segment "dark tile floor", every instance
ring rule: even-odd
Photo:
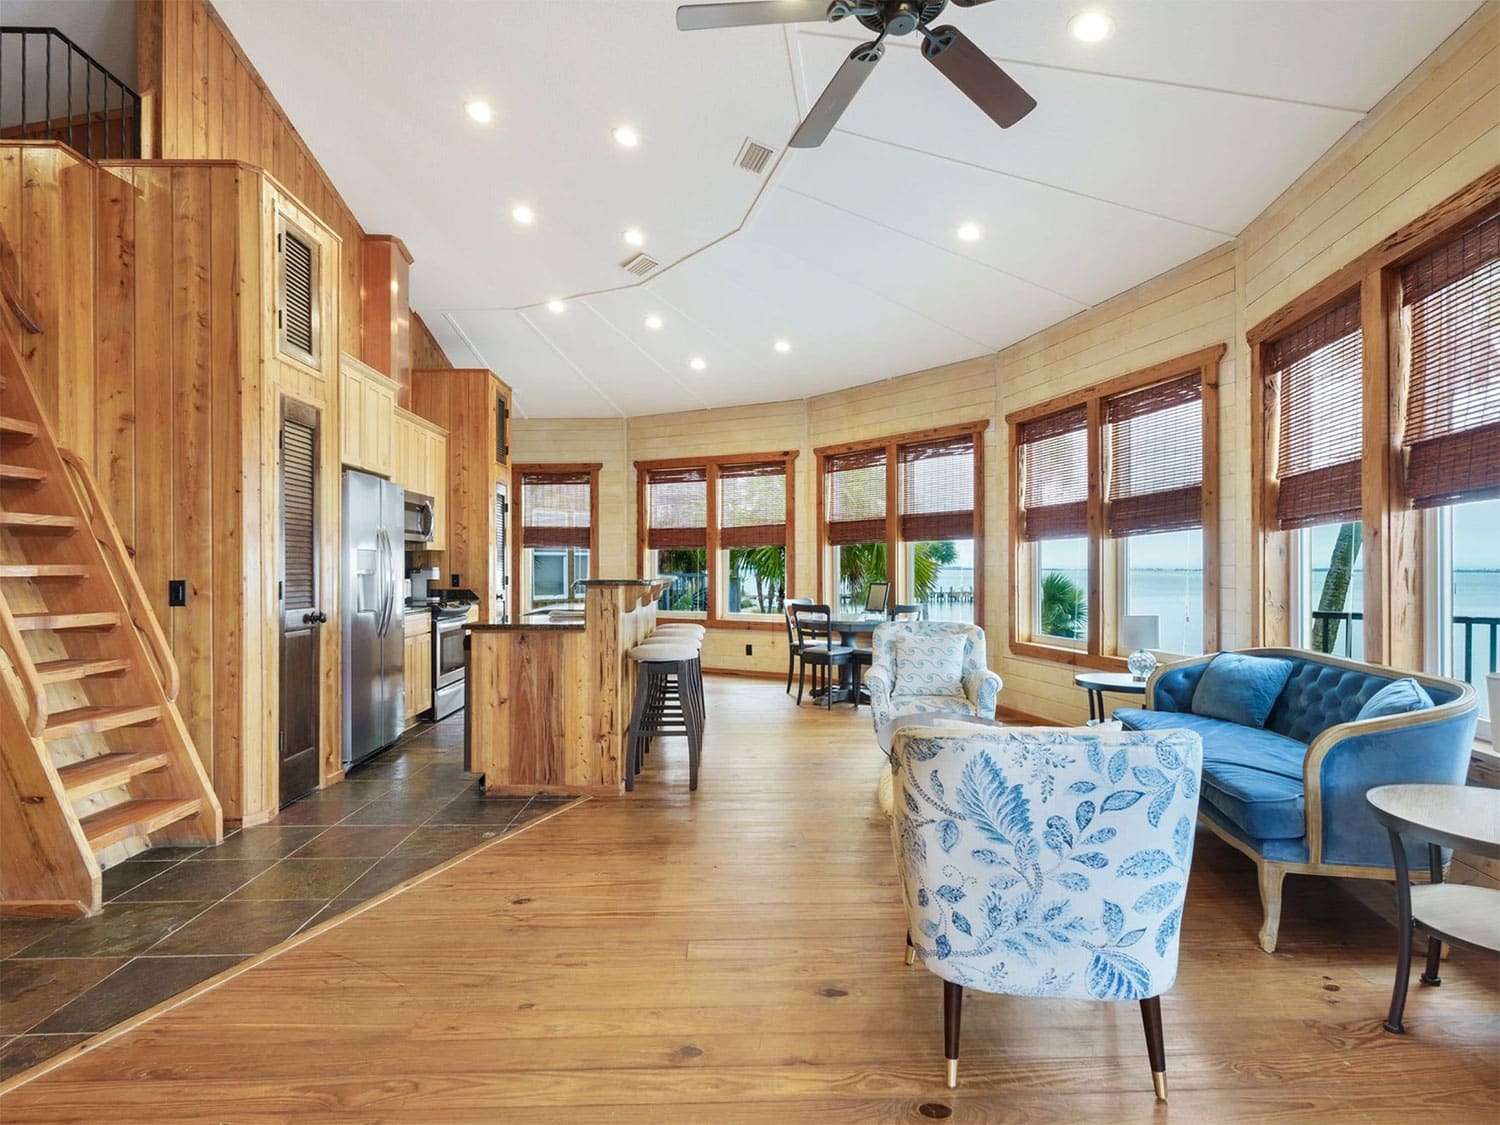
[[[438,724],[420,726],[375,760],[352,771],[344,783],[299,800],[267,825],[234,832],[217,848],[163,847],[143,853],[103,873],[105,908],[97,916],[78,922],[0,921],[0,1081],[37,1063],[242,961],[486,840],[496,837],[565,803],[555,799],[484,799],[477,790],[477,778],[462,769],[462,719],[462,714]]]

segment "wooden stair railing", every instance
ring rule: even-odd
[[[0,306],[0,649],[0,866],[0,916],[79,917],[102,907],[101,871],[110,863],[156,844],[217,844],[222,838],[222,811],[177,705],[179,669],[91,470],[75,452],[60,446],[38,399],[19,345],[24,328],[8,292]],[[0,262],[0,278],[12,279]]]

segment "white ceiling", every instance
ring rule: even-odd
[[[1041,103],[1019,126],[1001,132],[918,55],[915,36],[896,41],[823,148],[782,153],[789,136],[864,29],[818,24],[678,33],[670,0],[365,0],[361,4],[294,0],[215,0],[215,5],[367,229],[399,234],[413,252],[412,301],[455,364],[492,366],[515,388],[517,410],[529,417],[630,415],[807,396],[997,350],[1230,239],[1479,6],[1471,0],[1098,0],[1117,25],[1105,43],[1084,46],[1066,32],[1073,5],[1050,0],[1005,0],[944,14],[1010,71]],[[621,270],[624,228],[636,225],[665,267],[643,285]],[[747,135],[777,150],[769,173],[752,176],[732,163]],[[476,96],[494,105],[494,123],[477,126],[462,110]],[[641,147],[623,150],[609,134],[621,122],[640,129]],[[980,242],[960,243],[953,232],[965,220],[984,228]],[[510,219],[517,201],[536,209],[531,228]],[[571,298],[560,315],[542,307],[552,297]],[[643,327],[648,313],[663,318],[660,332]]]

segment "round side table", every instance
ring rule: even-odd
[[[1389,785],[1370,789],[1366,796],[1377,820],[1387,828],[1392,846],[1399,911],[1397,968],[1389,1014],[1383,1025],[1388,1032],[1403,1033],[1402,1017],[1408,990],[1414,927],[1420,927],[1429,933],[1426,969],[1420,978],[1424,984],[1438,985],[1441,942],[1500,953],[1500,891],[1485,887],[1442,883],[1442,847],[1480,856],[1500,859],[1500,790],[1454,785]],[[1403,833],[1428,842],[1430,884],[1411,886]]]
[[[1103,696],[1105,692],[1120,694],[1145,696],[1146,680],[1137,680],[1129,673],[1101,672],[1077,673],[1074,678],[1075,685],[1084,689],[1088,694],[1090,714],[1090,720],[1103,720],[1107,718]]]

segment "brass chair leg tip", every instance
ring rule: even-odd
[[[908,967],[914,964],[916,957],[916,953],[915,948],[907,945],[905,953],[905,963]]]
[[[946,1086],[951,1089],[956,1088],[958,1082],[957,1078],[958,1072],[958,1063],[957,1059],[946,1059]]]
[[[1168,1101],[1166,1076],[1164,1072],[1157,1072],[1153,1071],[1152,1076],[1154,1089],[1157,1100],[1164,1102]]]

